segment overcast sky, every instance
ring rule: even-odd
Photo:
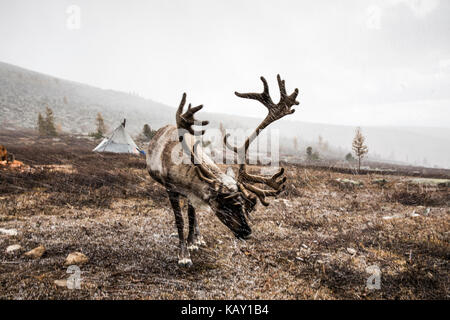
[[[0,0],[0,60],[47,74],[104,88],[138,93],[144,97],[173,106],[177,105],[183,92],[187,92],[189,100],[196,104],[203,103],[208,111],[263,117],[266,111],[262,105],[235,97],[234,91],[261,91],[262,87],[259,77],[263,74],[268,80],[274,100],[279,98],[275,74],[280,73],[286,82],[289,91],[299,87],[301,105],[291,119],[313,122],[358,125],[401,125],[450,127],[450,1],[424,0],[271,1],[153,0],[64,0],[14,1]],[[81,24],[78,30],[74,11],[67,11],[70,5],[79,6]]]

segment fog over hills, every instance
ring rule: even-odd
[[[131,94],[109,90],[105,90],[35,72],[0,62],[0,128],[12,129],[25,128],[36,128],[38,112],[44,112],[47,105],[53,109],[57,123],[64,132],[84,134],[95,131],[95,118],[97,113],[101,112],[109,129],[113,129],[123,118],[127,118],[127,130],[134,135],[138,134],[146,122],[155,129],[169,123],[174,123],[175,115],[175,108]],[[362,127],[369,150],[369,157],[413,164],[450,168],[450,128],[402,127],[377,127]],[[270,128],[280,130],[281,144],[284,149],[293,151],[294,137],[298,140],[298,152],[304,153],[304,148],[308,145],[317,146],[319,134],[335,152],[337,157],[350,151],[355,127],[283,120],[274,124]],[[266,112],[262,106],[257,106],[255,102],[249,101],[249,107],[261,107],[261,119],[243,117],[207,112],[208,105],[199,114],[198,118],[211,120],[210,128],[217,127],[221,121],[226,128],[255,128]],[[295,109],[301,113],[302,104]],[[180,93],[174,99],[182,98]],[[324,113],[324,123],[328,116]]]
[[[36,127],[38,112],[44,112],[46,106],[51,107],[55,114],[56,122],[60,124],[63,131],[75,133],[86,133],[94,131],[96,113],[101,112],[107,124],[110,128],[119,124],[122,118],[128,118],[130,132],[138,132],[146,121],[157,127],[163,125],[172,119],[173,110],[164,105],[129,94],[110,90],[104,90],[86,85],[56,78],[0,62],[0,106],[1,116],[0,125],[7,127],[30,128]]]

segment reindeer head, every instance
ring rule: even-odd
[[[196,141],[191,150],[191,161],[195,166],[196,173],[202,184],[208,184],[206,200],[213,211],[220,221],[226,225],[233,233],[237,238],[246,239],[251,235],[251,229],[248,223],[249,214],[254,208],[257,202],[256,198],[249,197],[245,197],[239,188],[239,185],[234,176],[233,172],[230,167],[227,173],[220,172],[217,166],[208,164],[208,160],[204,155],[202,151],[198,150],[200,141]]]
[[[213,196],[209,199],[209,204],[216,215],[233,233],[237,238],[244,239],[248,239],[250,236],[252,231],[247,220],[256,203],[251,203],[245,199],[239,191],[227,191],[221,190],[217,192],[212,192]]]
[[[191,135],[196,135],[191,126],[195,124],[207,125],[208,121],[195,122],[194,114],[201,109],[202,105],[192,108],[190,103],[187,110],[183,115],[183,110],[186,99],[186,94],[184,94],[176,116],[180,140],[185,151],[191,155],[191,161],[195,166],[198,177],[209,185],[210,193],[209,204],[219,219],[233,232],[236,237],[246,239],[251,235],[251,229],[248,224],[247,219],[254,208],[258,198],[265,207],[269,205],[265,198],[267,196],[276,196],[283,190],[286,177],[282,177],[285,169],[281,168],[277,173],[270,177],[251,174],[247,172],[247,159],[248,149],[250,145],[263,129],[273,122],[296,111],[290,107],[300,104],[296,100],[298,89],[288,96],[286,92],[285,83],[278,74],[277,78],[280,92],[280,100],[276,105],[271,99],[267,82],[264,77],[261,77],[264,87],[263,93],[235,93],[238,97],[260,101],[269,111],[266,117],[246,140],[241,147],[232,147],[227,141],[229,134],[224,136],[224,144],[238,155],[240,165],[238,175],[236,179],[229,174],[225,174],[216,170],[216,166],[209,165],[204,160],[202,154],[197,154],[198,140],[191,149],[183,138],[183,134],[180,134],[180,129],[187,130]],[[258,187],[257,184],[266,185],[268,189]],[[202,135],[206,132],[202,130],[197,135]]]

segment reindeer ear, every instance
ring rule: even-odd
[[[235,179],[235,174],[231,166],[229,167],[228,167],[226,171],[226,175],[230,176],[231,178]]]

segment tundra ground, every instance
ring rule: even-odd
[[[448,185],[432,186],[412,183],[409,177],[394,175],[355,175],[308,167],[286,165],[287,189],[267,207],[259,205],[251,220],[253,235],[249,241],[238,241],[211,212],[199,212],[200,227],[207,246],[191,254],[194,265],[188,269],[177,265],[178,241],[173,215],[164,189],[150,178],[145,169],[145,160],[136,156],[91,153],[95,142],[69,137],[54,139],[38,138],[31,134],[2,134],[0,140],[16,158],[30,167],[21,170],[0,170],[0,229],[17,229],[17,235],[0,233],[0,299],[324,299],[449,299],[449,268],[450,194]],[[64,261],[68,254],[75,251],[83,252],[90,260],[81,266],[81,289],[71,289],[55,285],[54,281],[69,278]],[[377,266],[381,273],[380,289],[367,289],[366,282],[371,275],[369,266]],[[46,251],[40,259],[27,258],[23,253],[40,245],[45,246]],[[22,249],[6,254],[6,247],[19,243]],[[363,185],[355,185],[342,179],[358,180]],[[257,173],[259,168],[251,167]]]

